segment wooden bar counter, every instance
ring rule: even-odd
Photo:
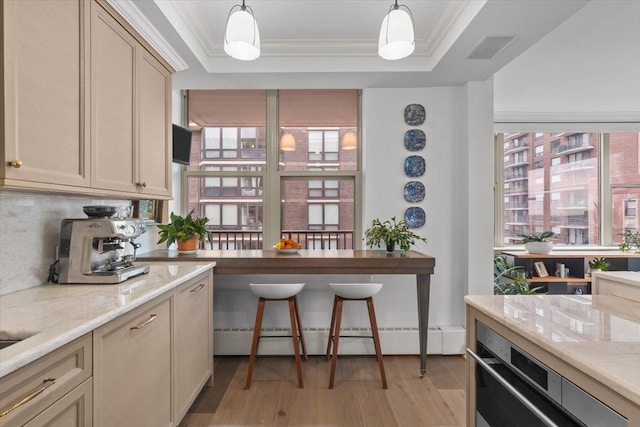
[[[343,274],[393,274],[416,275],[419,324],[421,377],[426,371],[430,278],[435,266],[435,257],[412,251],[389,254],[382,250],[303,250],[294,254],[281,254],[274,250],[199,250],[197,254],[180,254],[176,251],[157,250],[137,255],[137,260],[160,261],[178,260],[183,261],[216,261],[215,274]]]

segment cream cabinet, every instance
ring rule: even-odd
[[[169,142],[170,106],[170,72],[154,57],[109,13],[99,3],[93,3],[91,15],[91,152],[92,186],[96,188],[159,196],[170,196],[170,166],[171,162]]]
[[[170,293],[147,303],[129,313],[102,326],[94,331],[94,423],[95,427],[126,426],[143,426],[158,427],[172,425],[171,394],[171,345],[172,341],[171,318],[171,310],[172,298]]]
[[[3,106],[4,135],[1,155],[0,185],[60,192],[138,198],[171,198],[171,67],[152,52],[152,48],[103,0],[73,0],[61,1],[39,0],[22,1],[2,0]]]
[[[84,31],[88,24],[89,3],[80,0],[59,2],[46,0],[2,1],[2,25],[3,74],[2,85],[4,90],[3,107],[4,134],[1,152],[3,166],[0,170],[0,185],[6,185],[35,188],[53,188],[57,185],[79,188],[90,187],[89,164],[89,151],[86,147],[88,126],[85,111],[87,97],[84,82],[88,77],[87,47],[84,40]]]
[[[29,426],[58,426],[67,425],[88,426],[92,424],[92,339],[89,333],[10,374],[0,380],[0,425],[4,427],[28,425]]]
[[[174,332],[175,337],[174,356],[175,363],[174,376],[174,386],[175,416],[178,421],[182,419],[205,384],[212,385],[213,361],[213,334],[212,311],[213,307],[212,282],[212,274],[210,273],[185,283],[176,289],[175,301]]]

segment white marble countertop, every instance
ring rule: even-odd
[[[596,272],[592,274],[593,278],[612,279],[616,281],[640,287],[640,272],[634,271],[607,271],[605,272]]]
[[[615,296],[593,295],[540,295],[530,296],[518,295],[508,296],[474,295],[465,297],[466,303],[512,330],[516,333],[565,360],[589,376],[621,394],[634,403],[640,406],[640,303]]]
[[[32,288],[0,296],[0,339],[27,338],[0,351],[0,378],[39,358],[156,297],[161,295],[204,272],[215,267],[215,262],[150,262],[150,272],[118,284],[84,285],[73,285],[51,284]]]

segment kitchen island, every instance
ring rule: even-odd
[[[158,250],[138,255],[138,260],[161,261],[216,261],[215,274],[375,274],[399,274],[416,276],[417,296],[419,323],[420,372],[422,376],[426,371],[430,278],[435,266],[435,257],[412,251],[389,254],[381,250],[303,250],[294,254],[281,254],[274,250],[199,250],[197,254],[183,255],[176,251]]]
[[[615,296],[593,295],[525,295],[502,296],[474,295],[465,297],[467,308],[467,347],[477,354],[478,323],[482,323],[505,339],[550,368],[627,419],[626,426],[640,427],[640,303]],[[469,425],[476,425],[476,371],[479,365],[468,357],[467,417]]]

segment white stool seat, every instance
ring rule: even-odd
[[[360,299],[372,297],[380,291],[383,285],[382,283],[329,283],[330,289],[337,295],[344,298]]]
[[[270,284],[262,283],[258,284],[254,282],[249,285],[252,292],[259,297],[267,299],[282,299],[289,298],[299,293],[304,288],[304,283],[276,283]]]

